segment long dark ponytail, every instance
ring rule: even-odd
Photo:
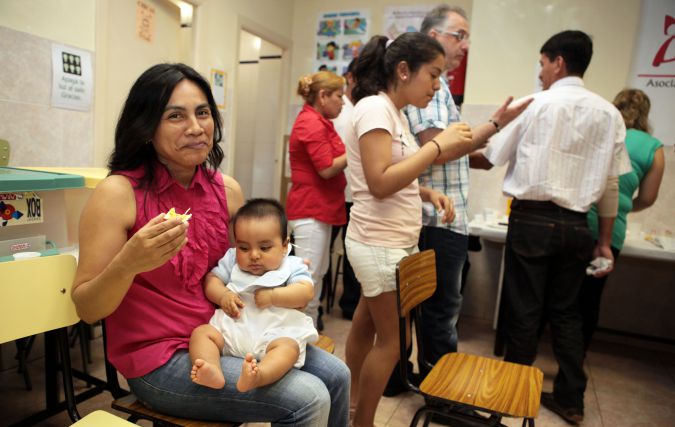
[[[444,55],[444,51],[441,45],[434,39],[425,34],[414,32],[402,34],[387,46],[389,39],[385,36],[379,35],[373,36],[369,42],[365,45],[361,54],[360,54],[353,73],[356,83],[352,93],[355,103],[366,96],[375,95],[380,91],[384,91],[396,82],[396,67],[402,61],[406,62],[411,73],[416,73],[423,64],[431,62],[440,55]]]

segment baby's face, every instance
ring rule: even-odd
[[[251,274],[260,276],[269,271],[279,269],[287,252],[287,243],[282,241],[279,221],[273,217],[253,219],[241,218],[236,222],[234,233],[236,237],[236,258],[239,268]]]

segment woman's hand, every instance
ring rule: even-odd
[[[429,196],[429,200],[434,206],[437,212],[442,215],[441,222],[445,224],[448,224],[454,221],[455,217],[455,212],[454,205],[451,199],[446,195],[435,190],[431,190]]]
[[[452,124],[433,138],[433,141],[436,141],[441,151],[438,155],[444,155],[449,154],[453,158],[458,158],[465,154],[469,153],[473,149],[472,140],[472,131],[468,124],[461,122]]]
[[[450,223],[454,220],[455,214],[454,205],[449,197],[444,194],[425,186],[419,186],[420,196],[423,201],[432,203],[434,207],[441,217],[441,222],[445,224]]]
[[[506,99],[504,104],[491,116],[491,120],[497,123],[499,130],[503,128],[524,111],[535,98],[529,98],[514,105],[510,105],[514,98],[511,96]]]
[[[188,224],[177,218],[165,220],[162,213],[152,219],[132,236],[123,246],[118,256],[124,266],[136,274],[152,270],[161,266],[173,257],[186,245]]]
[[[223,294],[220,300],[219,305],[224,312],[229,316],[234,319],[238,319],[240,316],[240,309],[244,308],[245,304],[244,303],[239,296],[239,295],[234,292],[229,290]]]

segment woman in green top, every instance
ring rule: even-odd
[[[619,198],[618,213],[613,226],[611,248],[616,262],[625,240],[627,216],[628,212],[637,212],[650,206],[655,202],[662,179],[665,161],[661,142],[649,134],[648,116],[650,108],[650,100],[643,91],[636,89],[624,89],[615,98],[613,103],[622,114],[627,128],[626,145],[632,165],[632,172],[619,176]],[[583,329],[585,348],[587,349],[598,322],[599,310],[602,292],[608,276],[601,277],[587,276],[580,290],[580,303],[583,319]],[[598,235],[598,225],[597,210],[594,205],[588,213],[589,227],[597,241]],[[637,196],[633,197],[637,189]]]

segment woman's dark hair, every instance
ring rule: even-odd
[[[593,44],[591,39],[585,32],[573,30],[568,30],[556,34],[546,41],[540,50],[540,53],[546,55],[550,61],[554,61],[556,57],[560,56],[564,59],[567,71],[569,75],[583,77],[584,74],[591,60],[593,52]]]
[[[115,147],[109,158],[108,167],[111,172],[135,169],[142,165],[145,173],[137,184],[138,188],[150,188],[154,182],[154,163],[157,159],[157,155],[151,142],[175,87],[182,81],[187,79],[199,87],[207,99],[214,123],[213,146],[205,162],[200,167],[209,166],[211,177],[216,171],[224,157],[222,149],[218,144],[222,139],[222,120],[208,82],[194,69],[182,63],[166,63],[152,66],[141,75],[132,86],[117,123],[115,134]]]
[[[283,207],[276,199],[255,198],[246,202],[236,213],[231,219],[232,229],[236,236],[236,224],[239,219],[260,219],[272,217],[278,220],[280,229],[281,238],[282,242],[285,242],[288,236],[287,228],[288,228],[287,218]]]
[[[356,84],[352,93],[355,103],[367,96],[374,95],[396,82],[396,67],[402,61],[406,62],[412,74],[416,73],[423,64],[431,62],[440,55],[444,55],[444,51],[441,45],[434,39],[425,34],[410,31],[399,36],[387,47],[388,37],[379,35],[373,36],[365,46],[358,58],[353,74]]]

